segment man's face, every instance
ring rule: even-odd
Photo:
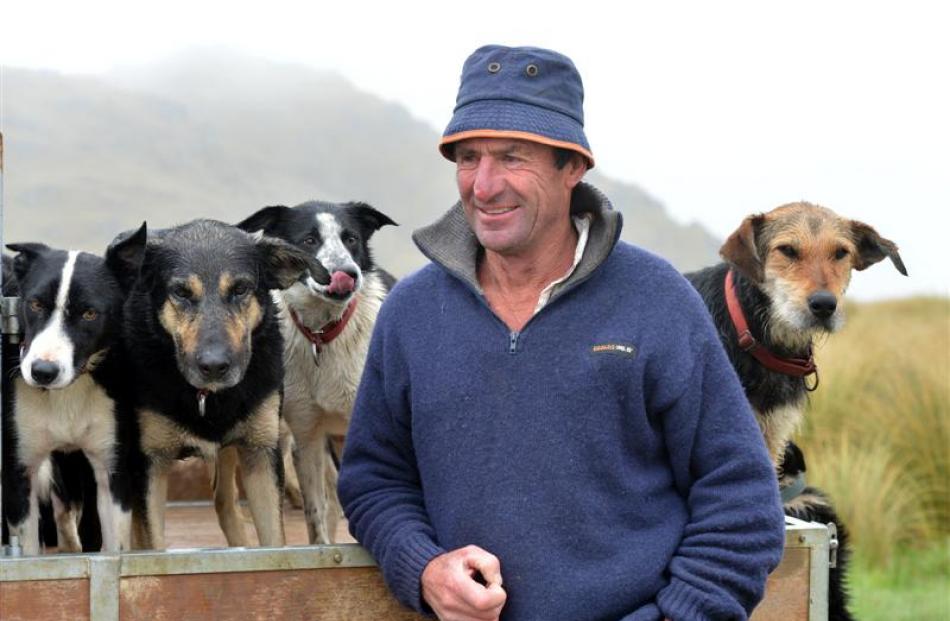
[[[505,256],[534,256],[552,249],[567,222],[572,189],[580,180],[586,170],[580,158],[575,158],[560,170],[556,168],[553,147],[523,140],[495,138],[479,138],[460,141],[455,150],[459,191],[467,221],[481,244],[487,250]]]

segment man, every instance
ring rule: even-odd
[[[440,221],[415,233],[414,241],[433,263],[398,283],[379,314],[346,445],[338,489],[353,533],[375,556],[394,595],[407,605],[446,620],[639,620],[744,619],[762,596],[767,573],[779,563],[785,538],[776,482],[756,423],[703,305],[688,283],[663,260],[618,240],[622,220],[603,195],[580,180],[594,161],[583,130],[582,83],[573,63],[563,55],[544,49],[489,46],[478,49],[464,64],[457,105],[439,148],[456,166],[460,200]]]

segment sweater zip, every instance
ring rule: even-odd
[[[520,332],[515,331],[511,331],[509,335],[509,353],[513,354],[517,353],[517,345]]]

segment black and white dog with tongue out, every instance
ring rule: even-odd
[[[9,534],[18,536],[26,554],[39,554],[39,499],[51,484],[61,551],[82,551],[77,527],[82,508],[73,505],[82,497],[63,487],[63,478],[52,476],[52,466],[74,463],[75,452],[82,451],[93,470],[102,549],[113,552],[129,548],[137,432],[131,412],[129,366],[120,339],[128,271],[137,269],[144,253],[146,233],[145,226],[108,250],[105,259],[85,252],[60,250],[35,243],[12,244],[7,247],[18,253],[12,263],[21,300],[18,318],[23,332],[20,352],[5,346],[3,385],[3,503]]]
[[[329,439],[345,435],[365,362],[371,334],[380,306],[394,283],[393,277],[374,265],[369,243],[373,234],[383,226],[397,223],[365,203],[355,202],[339,204],[311,201],[293,207],[273,206],[264,208],[237,225],[242,229],[280,238],[305,251],[330,273],[330,283],[322,284],[306,274],[286,290],[273,292],[279,311],[281,330],[285,343],[285,371],[283,413],[295,439],[294,461],[302,492],[310,543],[330,543],[341,513],[336,495],[336,470]]]

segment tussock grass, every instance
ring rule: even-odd
[[[816,355],[821,373],[821,385],[811,398],[805,422],[797,438],[806,455],[809,483],[829,493],[852,535],[857,558],[870,566],[887,567],[898,549],[941,544],[950,533],[950,298],[915,298],[903,300],[848,306],[849,324],[818,347]]]

